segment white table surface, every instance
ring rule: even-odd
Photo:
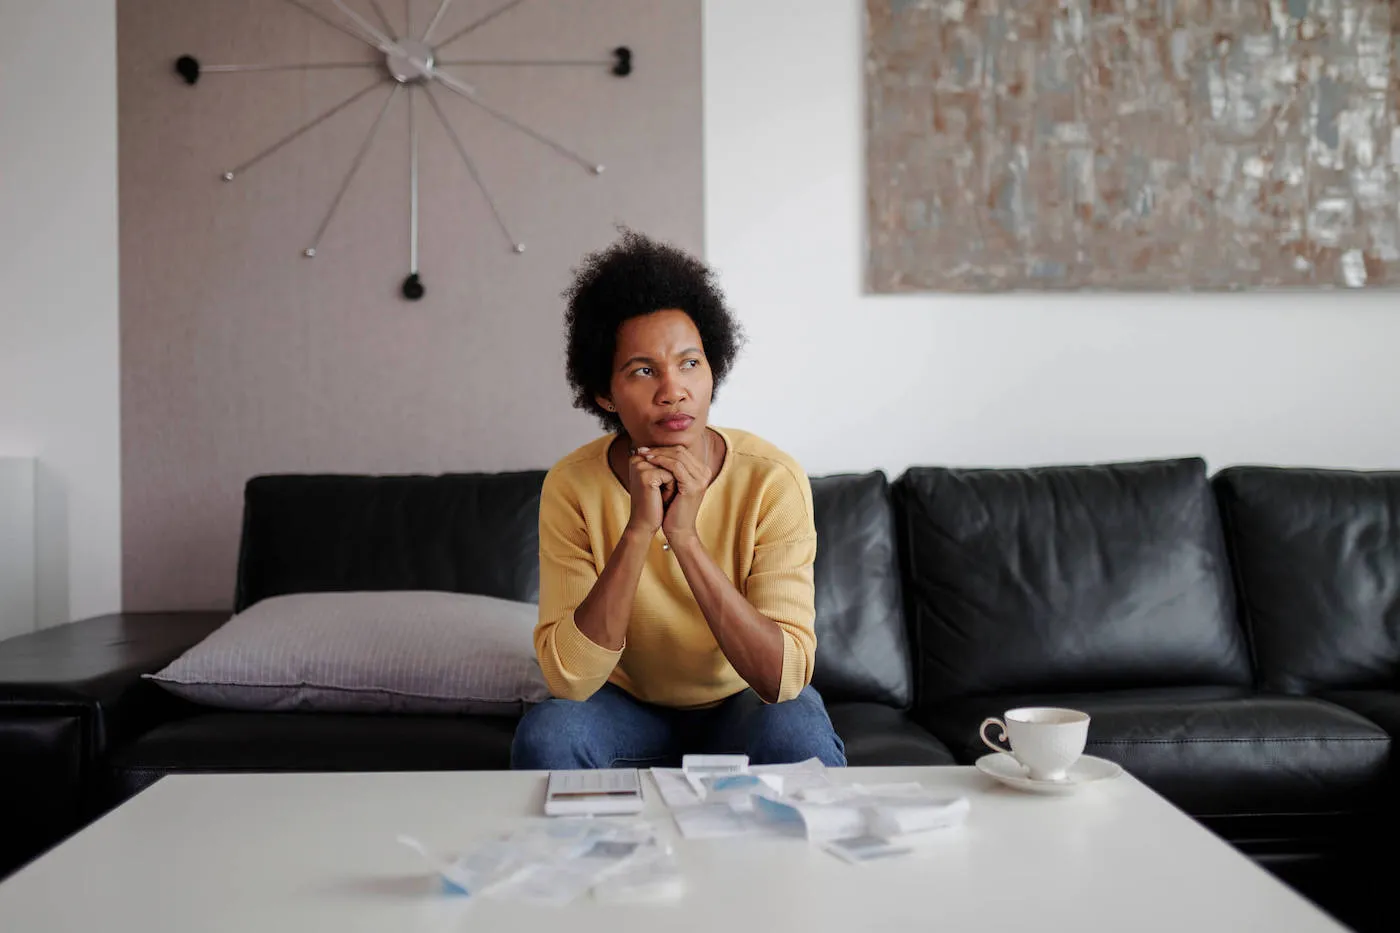
[[[1128,775],[1065,798],[1027,796],[1001,787],[971,768],[892,768],[837,771],[843,781],[910,781],[972,798],[969,822],[912,859],[850,866],[798,839],[677,841],[688,890],[679,902],[657,905],[603,905],[585,899],[563,908],[440,895],[434,875],[394,836],[409,833],[449,854],[541,812],[545,776],[537,772],[371,773],[174,776],[162,780],[0,885],[0,931],[7,933],[209,931],[376,931],[557,930],[563,933],[642,931],[737,931],[1012,930],[1027,933],[1121,931],[1335,931],[1343,928]],[[680,839],[648,776],[648,811],[672,838]]]

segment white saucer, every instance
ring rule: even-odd
[[[1022,791],[1048,795],[1068,795],[1076,792],[1085,785],[1119,776],[1123,769],[1116,763],[1090,755],[1082,755],[1068,771],[1065,778],[1059,781],[1031,780],[1023,766],[1008,754],[991,752],[974,762],[977,769],[1003,784]]]

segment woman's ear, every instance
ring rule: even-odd
[[[616,412],[616,407],[610,399],[600,394],[595,396],[595,402],[603,409],[610,412]]]

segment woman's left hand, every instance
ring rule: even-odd
[[[674,546],[680,539],[694,534],[699,506],[713,478],[711,470],[687,448],[679,446],[638,448],[637,453],[671,473],[676,481],[674,494],[667,506],[662,523],[662,528],[669,543]]]

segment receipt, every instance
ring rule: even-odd
[[[707,839],[733,837],[772,837],[792,834],[782,826],[757,819],[754,812],[739,810],[727,803],[701,804],[672,811],[677,827],[687,839]]]
[[[772,825],[789,827],[814,841],[821,841],[858,835],[866,832],[866,818],[859,807],[838,805],[810,804],[789,799],[782,800],[763,798],[755,798],[755,812],[761,820]]]
[[[755,811],[761,819],[771,824],[800,828],[806,838],[818,842],[869,835],[892,839],[958,826],[965,822],[970,805],[966,798],[942,799],[929,796],[915,797],[903,794],[881,795],[869,792],[879,788],[870,788],[862,792],[839,795],[825,795],[822,803],[788,798],[778,799],[754,798]]]
[[[970,809],[970,802],[964,797],[941,801],[891,797],[871,799],[867,804],[867,824],[871,833],[888,838],[953,828],[965,822]]]
[[[561,905],[570,902],[639,859],[656,857],[670,851],[661,844],[653,825],[646,823],[616,823],[611,821],[563,819],[530,824],[505,835],[485,841],[453,860],[433,852],[414,837],[402,835],[397,840],[417,852],[442,877],[444,891],[474,897],[483,896]]]

